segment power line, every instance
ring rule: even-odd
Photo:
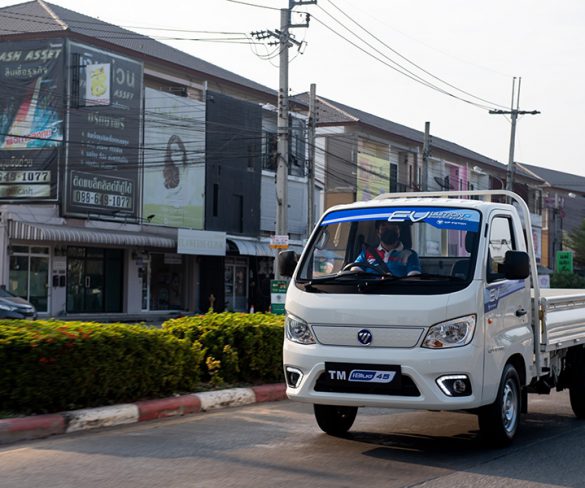
[[[241,4],[244,5],[249,6],[266,9],[273,10],[280,10],[279,8],[264,6],[266,5],[254,4],[256,3],[247,2],[240,0],[225,0],[231,3]]]
[[[316,17],[314,15],[312,18],[339,37],[372,58],[391,69],[422,85],[473,106],[486,110],[490,109],[490,106],[477,103],[454,94],[433,84],[430,82],[423,79],[417,75],[411,74],[401,66],[399,68],[389,63],[398,64],[394,61],[390,59],[390,63],[381,59],[338,32]]]
[[[464,94],[481,101],[489,104],[495,107],[498,106],[503,107],[503,105],[485,99],[475,95],[452,84],[435,75],[400,53],[385,42],[379,37],[374,34],[367,29],[330,0],[327,0],[331,5],[355,25],[392,52],[424,73],[430,76],[436,80]],[[325,12],[329,15],[330,14],[320,7]],[[334,17],[331,17],[338,22]],[[344,27],[349,30],[345,25]]]

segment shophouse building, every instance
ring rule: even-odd
[[[432,125],[428,146],[426,169],[424,159],[424,132],[384,119],[350,106],[319,96],[317,100],[316,177],[325,190],[324,203],[325,208],[338,204],[369,199],[379,193],[460,190],[496,190],[505,188],[507,166],[499,162],[432,134]],[[530,209],[537,260],[541,258],[542,220],[542,188],[545,183],[538,175],[517,166],[513,190],[525,199]],[[298,104],[306,108],[308,104],[307,93],[294,97]],[[463,242],[449,244],[463,246]]]
[[[271,139],[276,91],[141,35],[39,0],[0,9],[0,97],[2,104],[0,135],[0,279],[9,289],[31,300],[43,316],[139,316],[227,309],[247,311],[251,305],[265,310],[274,251],[268,245],[270,232],[274,230],[274,219],[261,218],[261,208],[275,208],[269,155],[264,154]],[[291,218],[298,240],[307,234],[301,220],[305,189],[292,196],[295,215]],[[298,189],[303,177],[293,175],[291,185]],[[304,156],[292,150],[292,154],[304,163]]]
[[[542,242],[543,254],[542,265],[554,270],[556,261],[555,256],[558,251],[567,250],[567,238],[573,230],[581,226],[585,218],[585,177],[525,163],[517,163],[523,170],[531,172],[545,181],[546,185],[543,190],[543,229]]]

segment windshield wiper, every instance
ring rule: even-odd
[[[404,277],[406,278],[419,278],[423,280],[438,280],[455,281],[462,282],[467,280],[458,276],[446,275],[434,273],[419,273]]]
[[[352,281],[356,281],[356,278],[368,278],[373,279],[373,281],[393,280],[398,278],[389,273],[377,274],[361,270],[348,270],[344,271],[340,271],[335,274],[312,279],[302,284],[306,288],[311,287],[316,284],[332,283],[337,281],[341,278],[351,278],[343,281],[344,284],[352,283]]]

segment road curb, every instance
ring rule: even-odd
[[[17,441],[43,438],[55,435],[140,422],[199,413],[207,411],[256,403],[282,400],[286,399],[286,385],[280,383],[244,388],[237,388],[190,394],[161,399],[140,401],[135,403],[84,409],[44,415],[14,418],[0,419],[0,445]]]

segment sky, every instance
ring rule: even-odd
[[[310,27],[291,29],[302,50],[290,49],[289,86],[292,94],[308,91],[311,83],[315,83],[319,95],[421,131],[429,120],[432,134],[507,164],[509,156],[511,124],[508,115],[489,114],[489,109],[511,110],[513,77],[521,78],[519,110],[540,111],[539,115],[523,115],[518,118],[514,160],[585,176],[585,166],[581,153],[585,99],[585,2],[581,0],[493,0],[485,2],[462,0],[318,0],[317,5],[295,6],[293,20],[302,24],[305,11],[311,15]],[[268,40],[253,45],[245,39],[253,32],[279,29],[280,9],[288,6],[289,0],[187,0],[143,1],[99,0],[52,0],[54,4],[148,35],[188,53],[274,89],[278,89],[278,57]],[[21,2],[0,0],[0,8]],[[237,42],[209,41],[218,38],[236,38]],[[430,88],[422,83],[435,85],[439,90]],[[241,34],[211,34],[220,32]]]

